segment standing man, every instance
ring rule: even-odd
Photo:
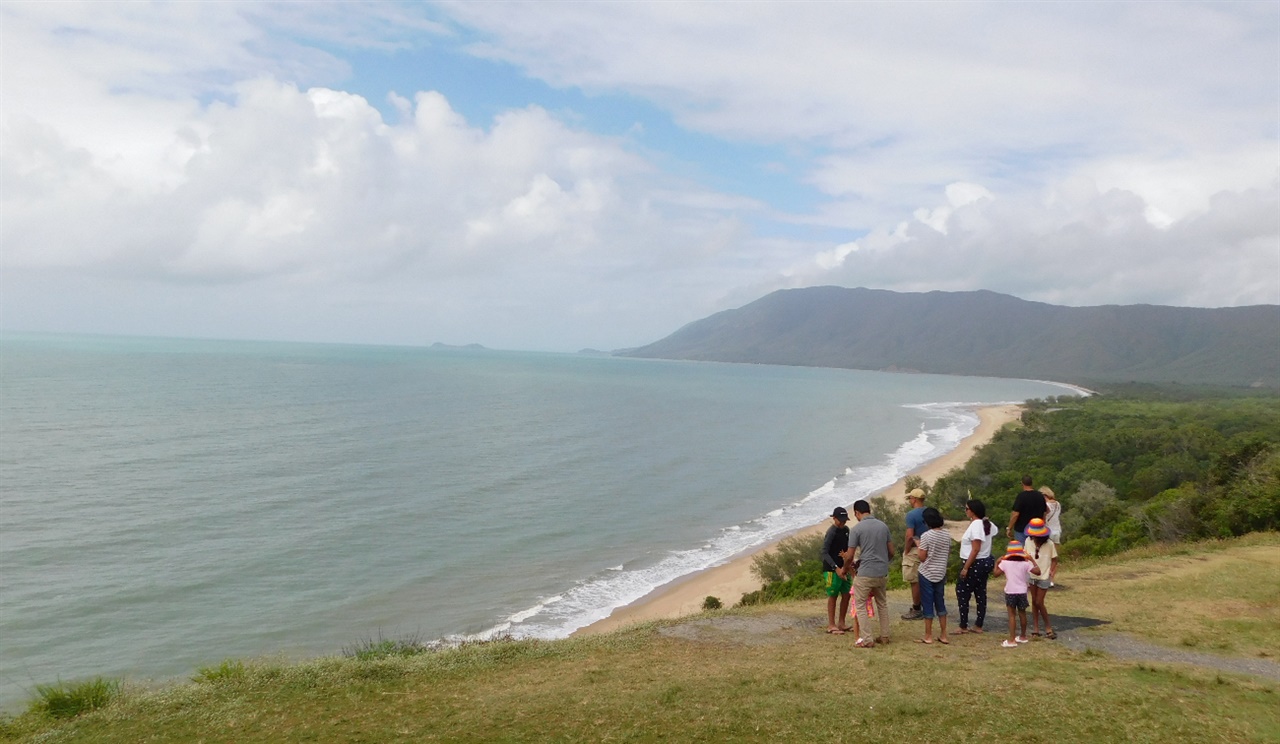
[[[836,507],[831,516],[833,524],[826,531],[821,557],[823,564],[825,589],[827,594],[828,624],[827,633],[841,635],[851,629],[846,625],[850,598],[851,582],[848,570],[848,559],[851,554],[848,548],[850,529],[847,525],[848,513],[844,507]],[[836,623],[836,610],[837,598],[839,598],[839,624]]]
[[[1013,504],[1009,524],[1006,531],[1007,537],[1025,545],[1027,524],[1033,519],[1043,519],[1047,511],[1047,504],[1044,495],[1032,487],[1033,479],[1028,475],[1023,475],[1022,480],[1022,491],[1017,495]]]
[[[910,586],[912,598],[911,610],[901,616],[903,620],[913,620],[922,618],[921,598],[918,572],[920,561],[917,551],[920,536],[929,529],[923,518],[925,493],[921,488],[915,488],[908,492],[906,497],[911,507],[905,516],[906,528],[903,548],[902,569],[902,579]]]
[[[861,549],[859,560],[853,565],[856,573],[853,583],[855,610],[861,635],[855,645],[860,648],[873,648],[877,640],[873,636],[866,606],[868,597],[874,597],[881,630],[878,642],[889,643],[889,620],[887,610],[886,586],[890,560],[894,554],[889,528],[881,521],[871,515],[869,502],[860,499],[854,503],[854,516],[858,524],[849,531],[849,550]]]

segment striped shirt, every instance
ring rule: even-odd
[[[944,529],[930,529],[918,538],[921,548],[927,551],[927,558],[920,564],[919,573],[933,583],[942,583],[946,578],[949,555],[952,541],[949,533]]]

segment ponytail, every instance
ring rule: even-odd
[[[984,534],[989,535],[994,535],[995,529],[989,519],[985,517],[983,517]]]

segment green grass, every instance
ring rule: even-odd
[[[36,694],[29,706],[29,712],[37,716],[46,716],[55,719],[68,719],[104,707],[119,694],[122,684],[117,680],[99,677],[75,683],[58,682],[50,685],[36,685]]]
[[[695,618],[707,635],[674,635],[676,623],[651,623],[607,635],[552,641],[505,640],[413,654],[325,658],[299,664],[267,661],[229,662],[200,672],[197,682],[123,694],[100,709],[62,721],[30,712],[0,723],[0,741],[123,742],[147,741],[324,742],[724,741],[777,742],[901,741],[918,738],[920,730],[950,742],[1280,741],[1280,687],[1275,682],[1183,665],[1125,661],[1100,652],[1074,652],[1059,643],[1039,641],[1013,651],[999,648],[999,635],[954,637],[951,647],[913,645],[921,624],[894,620],[894,643],[871,650],[854,649],[852,637],[822,634],[825,599],[718,611]],[[1262,649],[1280,647],[1280,623],[1273,621],[1275,582],[1254,581],[1280,551],[1280,535],[1263,535],[1176,554],[1145,553],[1078,569],[1064,565],[1060,578],[1073,588],[1050,596],[1050,611],[1079,613],[1111,620],[1113,625],[1081,633],[1126,632],[1180,649],[1183,636],[1206,641],[1197,649],[1255,658]],[[1142,608],[1159,596],[1176,605],[1179,618],[1148,616]],[[1214,611],[1227,599],[1237,603],[1229,617]],[[1212,641],[1231,638],[1230,649],[1213,649]]]

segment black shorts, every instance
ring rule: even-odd
[[[1029,607],[1027,593],[1016,594],[1004,593],[1006,607],[1018,610],[1025,610]]]

